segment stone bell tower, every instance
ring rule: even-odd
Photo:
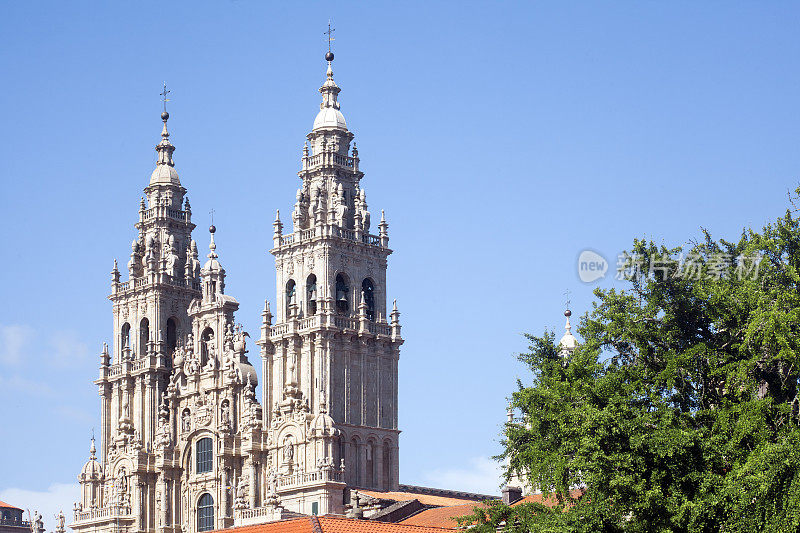
[[[190,205],[171,158],[175,148],[171,143],[167,126],[169,115],[165,110],[161,115],[163,127],[157,149],[157,163],[140,203],[136,227],[138,234],[133,243],[128,265],[129,279],[123,282],[115,259],[113,268],[110,298],[113,310],[113,338],[111,350],[105,344],[101,354],[99,377],[96,381],[100,396],[100,450],[92,442],[91,457],[81,474],[82,498],[75,508],[75,523],[70,527],[79,532],[153,530],[155,522],[154,502],[163,491],[156,485],[157,473],[154,453],[159,441],[159,403],[169,384],[173,368],[173,352],[191,328],[188,310],[191,301],[200,297],[200,266],[191,233],[195,226],[192,222]]]
[[[157,162],[139,206],[138,235],[133,242],[128,268],[129,280],[121,283],[116,261],[112,273],[112,292],[109,298],[113,304],[114,338],[112,353],[103,363],[98,383],[102,400],[101,417],[101,458],[106,458],[109,446],[125,428],[132,427],[144,447],[152,446],[158,419],[158,405],[171,371],[171,356],[180,339],[189,331],[190,323],[187,311],[190,301],[200,296],[199,264],[196,245],[190,237],[195,226],[191,221],[191,211],[185,188],[181,185],[172,157],[175,147],[171,144],[167,127],[169,115],[165,110],[161,116],[163,123],[161,140],[157,146]],[[127,419],[129,424],[120,422]]]
[[[292,233],[284,234],[279,215],[274,222],[274,249],[277,284],[276,324],[268,307],[265,311],[260,344],[263,363],[263,386],[264,424],[276,449],[286,443],[313,443],[309,434],[288,422],[293,416],[285,410],[290,403],[307,412],[307,420],[325,418],[330,436],[326,444],[310,450],[290,467],[281,471],[283,476],[312,471],[327,465],[347,486],[391,490],[398,487],[398,357],[402,342],[398,309],[387,310],[386,274],[388,249],[388,225],[382,215],[375,235],[362,183],[358,152],[338,103],[339,88],[334,80],[332,68],[333,53],[327,52],[327,78],[319,90],[323,99],[302,153],[299,187],[292,215]],[[289,502],[292,496],[285,494],[282,501]]]

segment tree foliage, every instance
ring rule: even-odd
[[[477,531],[515,531],[748,532],[800,530],[800,430],[798,426],[798,383],[800,360],[800,224],[791,211],[759,232],[747,230],[736,243],[706,238],[685,248],[669,249],[638,239],[627,254],[644,265],[661,264],[660,271],[642,270],[624,290],[595,290],[597,301],[578,327],[583,343],[566,358],[561,356],[553,333],[529,337],[529,352],[520,356],[532,373],[532,382],[514,393],[511,402],[522,418],[505,426],[503,440],[509,472],[521,472],[533,486],[557,498],[556,508],[533,505],[509,507],[496,503],[480,509],[466,520]],[[741,261],[720,269],[719,256],[734,258],[763,257],[756,272],[741,273]],[[697,258],[695,276],[685,275],[687,257]],[[583,497],[571,499],[570,488],[586,487]],[[663,265],[666,256],[685,259]]]

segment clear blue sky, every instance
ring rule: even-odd
[[[65,499],[86,456],[91,427],[98,425],[97,367],[100,344],[112,336],[108,275],[115,257],[126,264],[141,192],[154,166],[160,123],[159,91],[165,79],[172,90],[170,123],[177,167],[194,209],[199,244],[205,249],[209,209],[216,211],[218,253],[228,273],[227,291],[242,303],[238,318],[255,337],[265,296],[274,300],[274,263],[269,250],[275,209],[291,212],[302,145],[316,113],[325,69],[323,32],[330,16],[336,28],[335,69],[343,111],[359,145],[368,202],[373,214],[385,208],[390,227],[389,295],[399,301],[405,338],[400,369],[401,482],[497,492],[486,458],[498,452],[505,400],[518,378],[529,379],[513,355],[527,348],[521,333],[563,328],[564,291],[572,290],[572,309],[579,315],[590,307],[594,286],[579,282],[575,264],[579,251],[591,247],[612,260],[639,235],[669,244],[683,244],[706,227],[719,237],[735,238],[744,226],[759,226],[784,212],[787,192],[800,182],[800,48],[798,3],[752,2],[485,2],[5,2],[0,3],[0,160],[2,231],[0,297],[0,497],[33,506],[37,493]]]

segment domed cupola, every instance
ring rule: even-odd
[[[181,186],[177,171],[175,170],[172,155],[176,147],[170,143],[167,122],[169,118],[169,113],[165,111],[160,115],[163,122],[163,127],[161,135],[162,139],[155,148],[158,153],[157,165],[152,174],[150,180],[150,185],[172,185]]]
[[[83,482],[87,481],[98,480],[102,477],[102,467],[96,457],[96,449],[94,436],[93,438],[92,436],[90,448],[90,459],[84,464],[79,477],[79,481]]]
[[[578,343],[577,339],[574,336],[571,331],[571,324],[570,322],[571,312],[568,308],[564,313],[565,317],[566,317],[565,332],[559,342],[559,354],[565,357],[571,355],[577,347]]]
[[[326,80],[323,85],[319,90],[323,97],[323,101],[320,105],[320,110],[314,121],[313,130],[327,129],[331,128],[343,130],[347,131],[347,124],[343,115],[340,110],[340,105],[337,100],[340,89],[335,82],[333,78],[332,63],[334,57],[333,53],[329,51],[326,55],[326,59],[328,63],[327,74]]]

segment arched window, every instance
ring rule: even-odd
[[[354,437],[351,442],[351,466],[350,466],[353,477],[353,484],[359,487],[362,483],[362,478],[361,471],[362,473],[361,460],[361,449],[362,447],[357,437]]]
[[[173,351],[177,345],[177,321],[173,316],[167,320],[166,327],[166,333],[167,353],[171,355]]]
[[[392,447],[390,441],[385,441],[383,444],[383,473],[384,489],[388,491],[393,489],[392,470]]]
[[[141,356],[146,355],[150,338],[149,325],[149,321],[147,318],[143,318],[140,323],[139,332],[139,352]]]
[[[206,437],[198,440],[196,446],[197,450],[196,455],[196,473],[199,474],[213,471],[213,447],[211,438]]]
[[[365,278],[362,283],[362,291],[364,296],[364,300],[367,306],[366,315],[368,319],[374,321],[375,319],[375,310],[374,287],[372,280],[369,278]]]
[[[295,297],[296,284],[294,280],[290,279],[286,284],[285,297],[286,312],[286,316],[289,317],[290,310],[289,312],[290,307],[294,301]]]
[[[365,459],[366,481],[367,486],[372,487],[375,485],[375,466],[374,455],[375,447],[373,442],[368,442],[365,448],[365,452],[366,456]]]
[[[213,497],[208,493],[204,493],[200,498],[198,502],[198,532],[210,531],[214,529],[214,506]]]
[[[200,349],[201,351],[201,359],[200,363],[203,368],[208,362],[209,354],[208,346],[210,342],[213,342],[214,337],[214,333],[212,328],[208,327],[202,332],[201,337]]]
[[[124,350],[130,346],[130,331],[131,327],[129,323],[125,322],[121,328],[120,341],[120,354],[122,354]]]
[[[349,312],[349,288],[343,274],[338,274],[336,278],[336,307],[338,312],[343,314]]]
[[[306,298],[307,302],[306,305],[308,315],[315,315],[317,310],[317,280],[316,275],[312,274],[308,276],[306,283]]]

